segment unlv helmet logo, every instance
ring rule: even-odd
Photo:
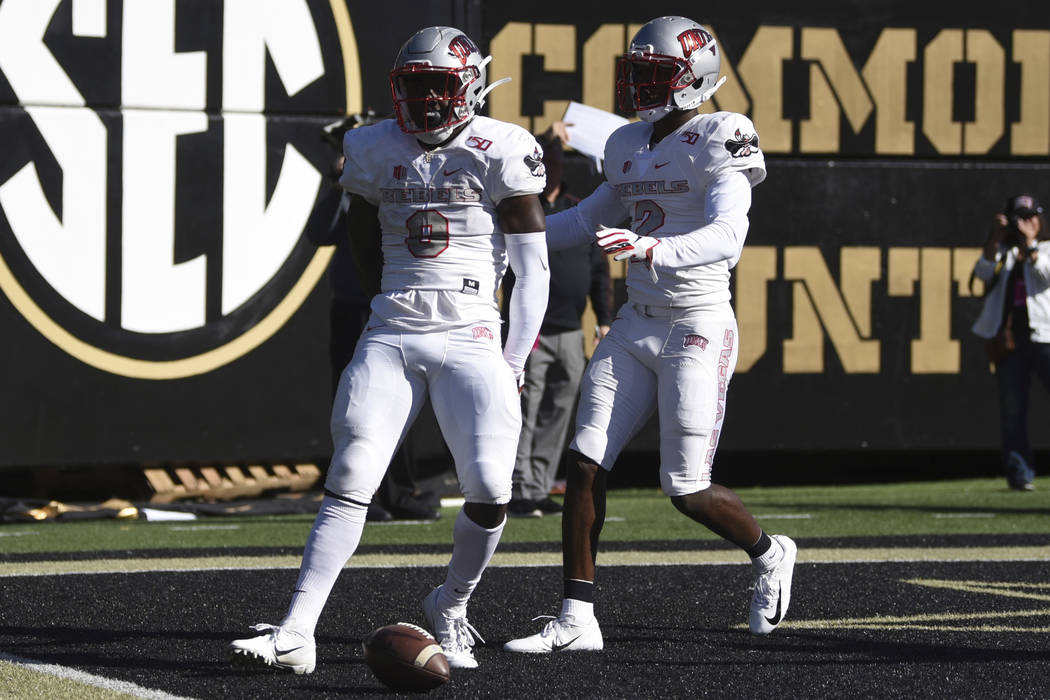
[[[461,34],[454,38],[450,43],[448,48],[450,55],[458,58],[463,66],[467,66],[467,60],[472,53],[477,53],[478,49],[474,45],[466,36]]]
[[[683,54],[687,59],[694,51],[700,50],[710,42],[712,38],[709,33],[701,29],[694,28],[685,31],[677,36],[682,48]]]

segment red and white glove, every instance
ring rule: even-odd
[[[632,263],[645,262],[653,282],[658,280],[657,274],[652,265],[652,250],[660,243],[659,239],[645,236],[640,236],[629,230],[623,229],[601,227],[597,232],[597,243],[607,255],[612,255],[614,260],[619,261],[628,260]]]

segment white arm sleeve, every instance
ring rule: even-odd
[[[508,261],[516,277],[509,306],[509,322],[508,335],[503,354],[504,358],[517,376],[523,371],[526,360],[536,341],[546,312],[550,278],[545,237],[544,232],[517,234],[504,234]]]
[[[600,225],[614,227],[627,217],[627,213],[611,185],[604,181],[587,197],[571,208],[546,217],[548,247],[552,252],[594,242],[594,234]]]
[[[1039,252],[1038,257],[1032,265],[1032,274],[1044,284],[1050,283],[1050,246],[1047,246],[1045,242],[1039,242],[1037,245]]]
[[[751,203],[751,183],[743,172],[728,172],[715,177],[708,186],[705,197],[705,211],[706,225],[696,230],[681,235],[664,237],[652,252],[653,267],[680,268],[710,264],[722,260],[729,260],[732,267],[740,255],[749,226],[748,213]]]

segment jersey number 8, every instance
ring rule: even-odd
[[[437,257],[449,247],[449,231],[448,220],[436,210],[421,210],[416,212],[406,220],[406,226],[408,230],[406,244],[413,256],[419,258],[430,258]]]

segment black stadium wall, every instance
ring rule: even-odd
[[[220,463],[320,459],[328,452],[327,265],[331,250],[310,246],[305,231],[323,221],[318,204],[333,151],[320,137],[321,127],[349,112],[390,110],[387,71],[402,40],[424,25],[453,24],[467,30],[493,55],[489,79],[514,78],[489,96],[488,114],[541,132],[572,100],[614,110],[613,62],[635,29],[656,13],[688,15],[712,28],[721,45],[726,82],[707,108],[744,112],[754,119],[770,175],[755,191],[747,248],[733,276],[742,352],[729,395],[722,453],[994,451],[998,440],[995,391],[981,342],[968,331],[982,300],[968,281],[989,221],[1008,195],[1027,190],[1046,200],[1050,129],[1050,12],[1043,3],[907,2],[896,0],[748,4],[748,10],[670,1],[649,9],[637,3],[344,2],[340,0],[154,0],[1,0],[0,14],[0,468],[60,465]],[[635,452],[657,448],[655,422],[631,444]],[[1038,394],[1032,412],[1042,426],[1050,404]],[[1050,432],[1036,430],[1036,447],[1050,447]]]

